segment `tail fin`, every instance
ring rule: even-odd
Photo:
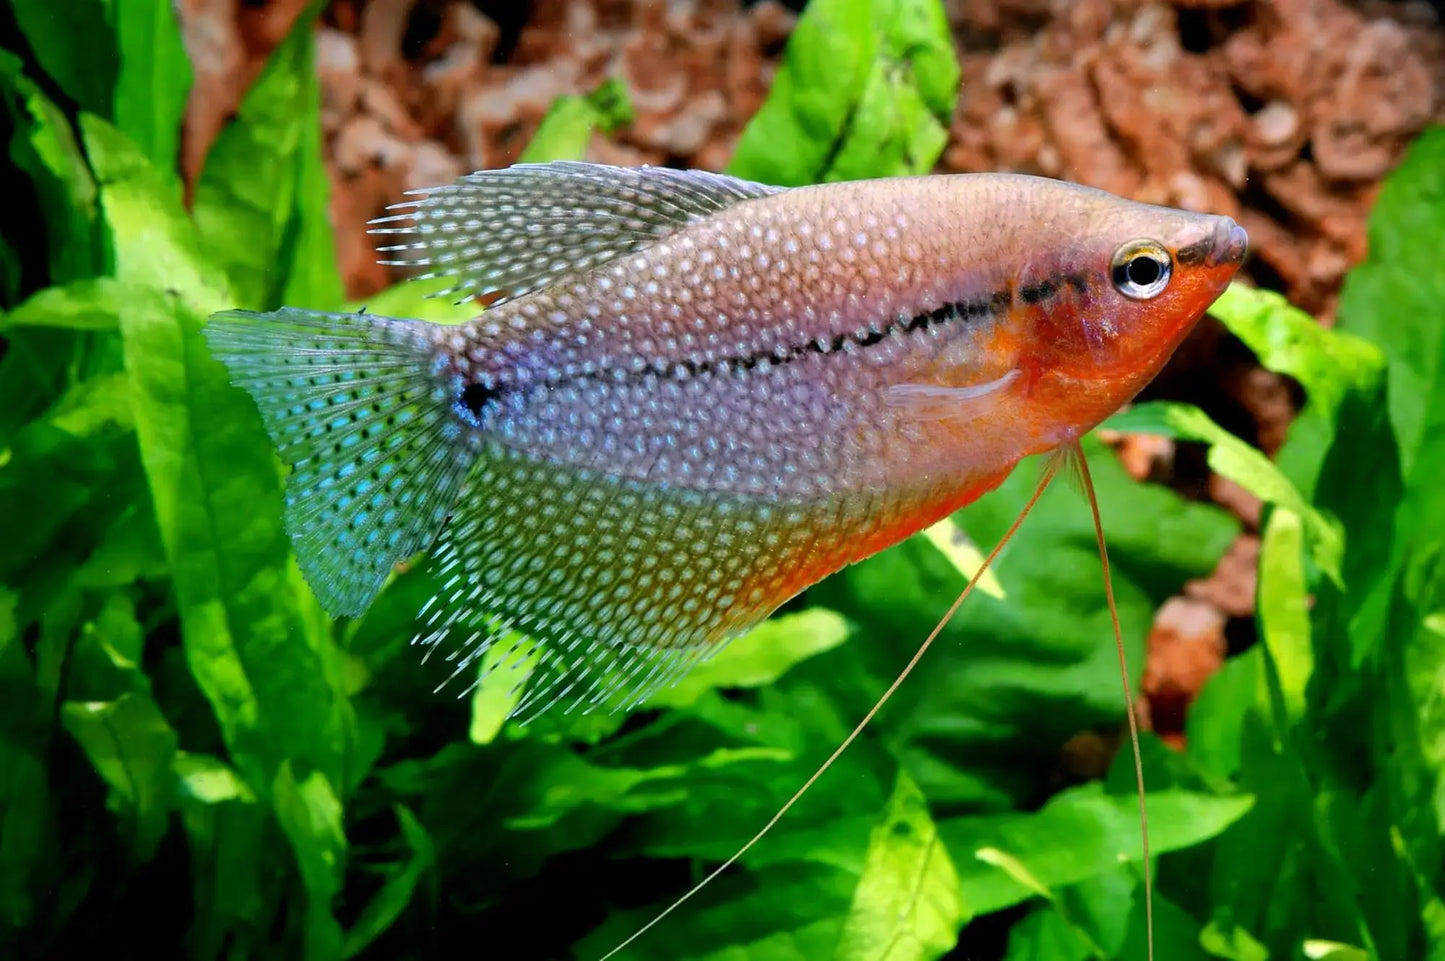
[[[451,396],[432,371],[433,347],[428,323],[372,316],[285,309],[269,314],[233,310],[214,315],[203,331],[215,357],[227,367],[233,382],[251,394],[281,458],[293,468],[286,484],[285,522],[303,574],[323,606],[336,616],[361,614],[379,591],[393,566],[428,546],[442,529],[476,453],[451,409]]]

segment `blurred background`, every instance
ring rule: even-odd
[[[1445,425],[1445,24],[1432,3],[1324,0],[797,0],[7,0],[0,10],[8,198],[0,220],[0,866],[0,951],[4,957],[407,958],[447,954],[508,959],[598,957],[749,836],[860,717],[962,585],[971,557],[1006,528],[1036,476],[1027,470],[944,531],[906,543],[809,591],[729,656],[634,716],[502,725],[495,692],[433,694],[444,671],[408,650],[412,614],[436,587],[425,564],[404,570],[360,622],[329,622],[296,575],[279,523],[280,483],[258,422],[197,344],[201,319],[222,307],[340,307],[456,321],[478,308],[437,304],[377,262],[366,224],[409,191],[527,158],[699,167],[781,184],[907,173],[1012,170],[1068,179],[1145,201],[1235,216],[1252,239],[1243,282],[1194,333],[1136,409],[1092,443],[1140,706],[1160,863],[1159,958],[1445,958],[1441,688],[1445,587],[1438,478]],[[1000,564],[999,581],[946,634],[905,695],[754,856],[622,957],[730,961],[1143,958],[1133,773],[1116,763],[1124,715],[1086,509],[1064,488],[1051,494]]]

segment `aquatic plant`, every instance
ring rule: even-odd
[[[212,152],[187,208],[174,169],[189,69],[166,4],[90,0],[76,36],[57,36],[44,17],[19,15],[28,54],[0,53],[0,78],[11,129],[0,252],[0,949],[6,956],[429,957],[460,944],[501,957],[596,957],[754,831],[866,710],[963,583],[976,552],[1005,529],[1034,483],[1027,469],[953,519],[958,530],[912,540],[828,580],[632,717],[588,715],[504,726],[505,692],[485,685],[464,700],[431,691],[447,669],[419,663],[407,641],[431,575],[424,565],[399,574],[361,621],[327,620],[299,577],[280,525],[280,472],[253,408],[208,355],[198,329],[217,308],[341,305],[327,212],[308,23],[279,48]],[[1425,135],[1384,188],[1370,226],[1370,258],[1351,275],[1332,331],[1271,295],[1236,286],[1214,312],[1265,366],[1296,379],[1308,400],[1274,463],[1187,405],[1140,404],[1110,424],[1207,445],[1210,466],[1264,498],[1257,644],[1230,658],[1191,709],[1183,754],[1145,738],[1160,958],[1445,958],[1441,679],[1445,674],[1445,282],[1445,130]],[[743,865],[635,945],[631,958],[939,958],[961,943],[963,957],[1142,958],[1137,811],[1126,757],[1102,782],[1060,783],[1057,750],[1075,732],[1118,729],[1122,704],[1087,510],[1063,485],[1047,495],[1000,563],[989,593],[972,599],[899,699]],[[959,77],[939,5],[898,0],[815,0],[796,30],[772,96],[742,140],[732,171],[778,184],[927,171],[940,152]],[[1129,479],[1102,443],[1089,442],[1134,667],[1155,609],[1187,579],[1208,573],[1238,528],[1223,511]],[[626,116],[615,90],[559,104],[536,139],[532,160],[578,153],[590,127]],[[414,316],[469,316],[410,284],[372,299],[374,310]]]

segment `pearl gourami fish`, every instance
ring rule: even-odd
[[[371,315],[293,310],[217,313],[204,330],[214,354],[253,398],[290,473],[284,515],[304,577],[333,615],[362,614],[397,563],[431,548],[442,587],[422,610],[419,638],[475,679],[502,665],[518,671],[514,716],[551,708],[632,707],[754,625],[807,585],[924,529],[997,486],[1027,455],[1077,451],[1077,440],[1147,385],[1236,272],[1246,252],[1246,235],[1231,219],[1141,204],[1065,182],[1010,174],[932,176],[781,189],[705,172],[556,163],[474,173],[377,222],[390,262],[448,282],[441,295],[492,301],[472,322],[453,326]],[[606,956],[611,957],[701,889],[755,844],[853,741],[912,669],[975,584],[981,569],[887,691],[818,770],[744,847]],[[1152,957],[1152,911],[1142,777],[1136,735],[1148,945]],[[1098,508],[1082,461],[1077,464],[1093,510],[1111,615],[1114,611]],[[1054,461],[987,566],[1043,491],[1060,461]]]
[[[561,702],[571,708],[630,707],[760,621],[801,589],[936,522],[999,484],[1023,457],[1070,445],[1148,383],[1241,264],[1246,237],[1232,219],[1144,205],[1060,181],[1006,174],[928,176],[783,189],[697,171],[555,163],[473,173],[380,222],[391,261],[449,281],[445,296],[501,298],[465,325],[293,309],[216,314],[204,331],[214,354],[252,397],[290,473],[284,515],[304,577],[331,614],[362,614],[397,563],[431,547],[444,585],[422,613],[419,641],[443,648],[461,673],[524,645],[529,676],[513,713],[524,716]]]

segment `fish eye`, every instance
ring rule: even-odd
[[[1111,280],[1118,291],[1128,297],[1141,300],[1156,297],[1168,286],[1172,271],[1172,259],[1168,251],[1161,245],[1153,241],[1141,240],[1125,244],[1114,254],[1111,265]]]

